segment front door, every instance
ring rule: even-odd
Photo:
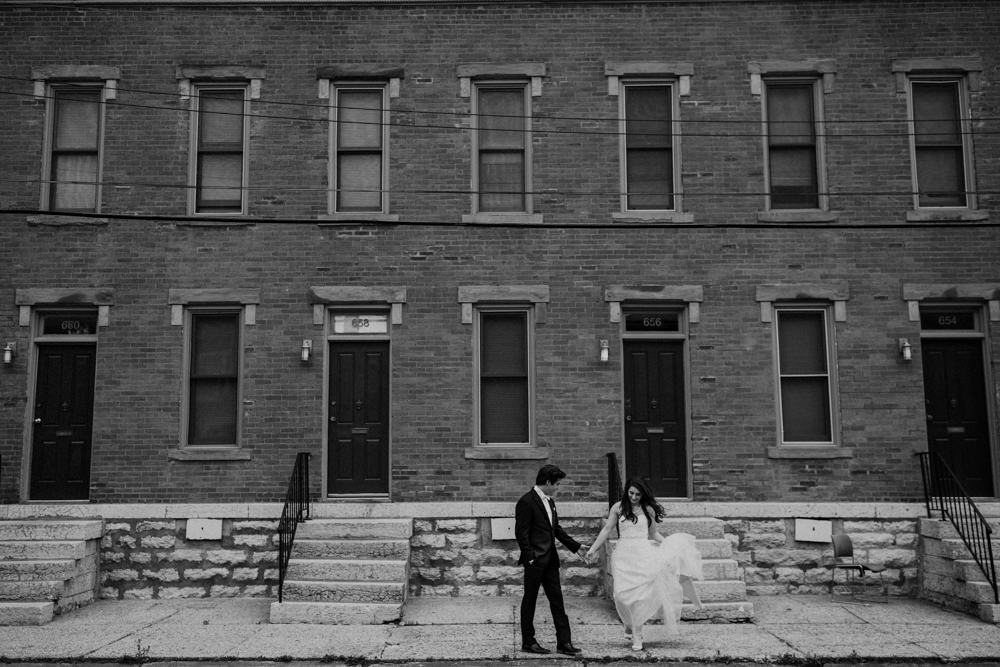
[[[625,422],[625,476],[645,478],[655,496],[662,497],[688,497],[687,475],[686,432],[684,386],[683,341],[624,341]]]
[[[32,436],[32,449],[29,496],[31,500],[87,500],[89,496],[96,348],[93,344],[55,345],[38,345],[38,358]]]
[[[928,442],[929,451],[938,453],[952,470],[967,493],[975,497],[986,497],[994,494],[986,402],[982,342],[975,339],[942,339],[924,338],[922,342],[922,351]]]
[[[389,462],[389,346],[388,342],[376,341],[372,342],[330,342],[330,354],[328,455],[327,488],[329,495],[388,495]]]

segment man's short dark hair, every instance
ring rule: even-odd
[[[536,476],[536,485],[542,485],[546,483],[554,483],[559,481],[566,477],[566,473],[557,466],[548,463],[540,468]]]

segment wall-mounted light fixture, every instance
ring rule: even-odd
[[[14,358],[16,355],[16,344],[13,342],[7,342],[3,349],[3,364],[7,365],[12,363]]]
[[[600,347],[600,361],[604,363],[608,362],[609,358],[609,343],[608,339],[600,339],[599,343]]]
[[[303,339],[301,346],[300,353],[300,358],[302,362],[307,362],[310,360],[312,347],[312,339]]]
[[[900,359],[905,362],[908,362],[912,360],[912,347],[907,338],[898,338],[898,344]]]

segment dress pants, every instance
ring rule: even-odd
[[[571,644],[571,631],[568,617],[565,611],[557,561],[552,557],[545,566],[525,565],[524,576],[524,589],[520,612],[520,619],[522,639],[522,646],[531,643],[535,638],[534,618],[539,588],[543,589],[548,600],[556,632],[557,644]]]

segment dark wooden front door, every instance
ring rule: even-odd
[[[39,345],[32,437],[32,452],[29,495],[31,500],[87,500],[89,496],[96,348],[91,344]]]
[[[637,476],[647,480],[651,490],[657,497],[687,497],[686,414],[684,394],[683,343],[671,341],[626,341],[624,345],[625,421],[625,477]]]
[[[940,339],[923,339],[922,352],[928,441],[929,451],[939,453],[955,474],[969,495],[979,497],[992,496],[994,492],[986,401],[982,343],[978,340]]]
[[[389,464],[388,459],[389,427],[389,344],[385,342],[332,342],[330,349],[331,358],[328,416],[329,421],[327,487],[330,495],[382,495],[388,493]]]

